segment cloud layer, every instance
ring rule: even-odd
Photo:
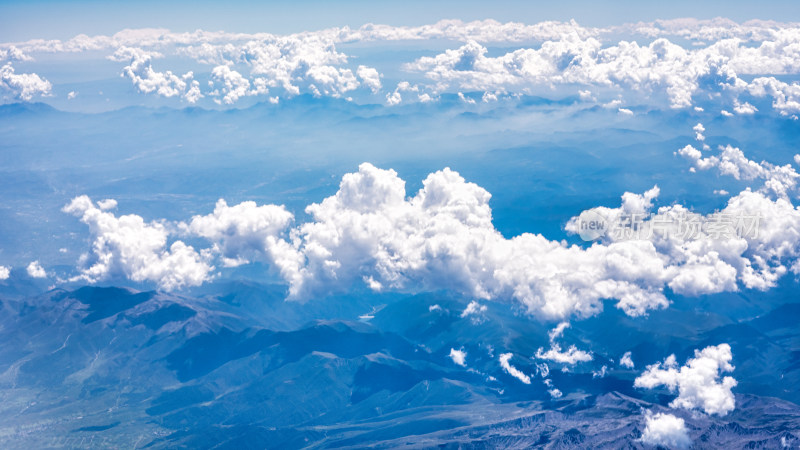
[[[699,150],[690,144],[676,152],[692,161],[694,170],[708,170],[714,167],[722,174],[741,180],[753,182],[753,186],[729,198],[726,207],[716,212],[704,215],[695,213],[680,205],[665,206],[652,213],[653,203],[659,193],[656,188],[642,195],[625,194],[620,208],[597,208],[591,209],[609,224],[608,232],[600,240],[607,243],[618,243],[633,240],[650,242],[666,260],[664,275],[665,282],[675,293],[692,296],[738,290],[739,284],[752,289],[767,289],[773,287],[779,278],[789,271],[799,274],[798,259],[800,255],[800,211],[791,201],[797,197],[797,180],[800,176],[790,164],[780,166],[765,162],[758,163],[746,158],[741,150],[730,146],[720,147],[719,155],[710,154],[710,147]],[[569,232],[580,233],[581,218],[573,218],[566,227]]]
[[[669,305],[663,289],[690,296],[738,290],[740,286],[768,290],[787,272],[800,273],[800,211],[790,201],[796,192],[794,168],[753,163],[734,151],[736,157],[719,157],[716,167],[737,167],[739,176],[765,183],[755,192],[749,188],[730,198],[724,209],[704,216],[679,205],[664,206],[651,213],[660,191],[656,187],[642,194],[625,193],[618,208],[599,207],[589,210],[615,225],[596,243],[583,247],[527,233],[507,239],[493,227],[489,193],[448,168],[428,175],[419,191],[410,197],[397,173],[364,162],[357,172],[344,175],[337,193],[305,208],[310,220],[294,225],[294,215],[282,206],[246,202],[231,206],[221,199],[212,213],[177,224],[146,222],[135,214],[118,217],[107,211],[116,204],[77,197],[65,209],[89,225],[93,240],[93,251],[85,257],[79,278],[91,282],[110,276],[124,276],[136,281],[154,281],[162,290],[198,285],[210,279],[215,258],[226,268],[257,261],[272,267],[287,283],[289,298],[302,301],[350,289],[362,283],[374,291],[426,292],[446,289],[473,298],[464,315],[479,321],[486,308],[479,300],[514,302],[535,317],[554,320],[591,316],[601,310],[604,299],[615,299],[617,306],[633,317]],[[572,347],[562,350],[552,337],[550,349],[537,352],[540,358],[570,364],[591,359],[591,355]],[[212,245],[199,252],[176,238],[200,239]],[[574,218],[565,226],[568,232],[579,233],[580,218]]]
[[[111,36],[77,36],[69,40],[40,40],[0,44],[0,61],[25,60],[32,54],[45,56],[51,53],[104,52],[112,59],[126,64],[120,71],[143,93],[195,102],[207,96],[226,106],[250,96],[267,96],[272,101],[304,93],[320,96],[345,97],[357,90],[379,96],[391,105],[406,101],[432,101],[441,94],[477,91],[485,101],[525,94],[572,95],[631,113],[624,105],[642,103],[682,108],[710,103],[733,114],[753,114],[759,110],[751,102],[766,98],[779,113],[792,116],[800,112],[800,52],[800,28],[799,24],[758,21],[739,23],[724,19],[709,20],[680,19],[603,28],[585,27],[573,22],[505,23],[489,20],[466,22],[451,19],[415,28],[368,24],[356,29],[342,27],[291,34],[208,32],[175,33],[162,29],[124,30]],[[386,66],[392,78],[401,77],[400,83],[384,89],[379,69],[356,61],[347,50],[355,45],[390,45],[397,41],[429,42],[438,49],[443,41],[452,47],[435,55],[395,61]],[[179,76],[170,70],[158,71],[152,67],[153,58],[190,58],[198,65],[196,71],[213,75],[209,87],[201,86],[191,71]],[[37,92],[47,92],[46,81],[31,73],[27,80],[14,80],[19,99],[28,100]],[[9,86],[14,68],[8,65],[2,70]],[[415,90],[416,96],[401,95],[406,90]],[[498,54],[492,46],[510,49]]]
[[[757,109],[739,97],[748,94],[754,97],[771,97],[777,110],[786,114],[798,113],[797,102],[799,85],[783,83],[772,77],[758,77],[748,83],[743,77],[766,74],[797,74],[800,70],[797,51],[800,31],[791,28],[775,35],[757,45],[736,38],[722,39],[706,47],[688,49],[661,37],[645,45],[623,40],[610,46],[593,37],[583,38],[576,34],[567,34],[557,40],[547,41],[534,48],[522,48],[497,56],[489,56],[489,49],[475,40],[432,57],[423,57],[405,66],[408,70],[420,72],[435,83],[432,88],[435,93],[452,89],[489,92],[514,93],[541,92],[541,87],[568,86],[582,86],[627,97],[627,101],[638,102],[651,95],[664,96],[671,108],[686,108],[695,105],[695,97],[702,93],[717,95],[724,94],[729,105],[739,114],[753,114]]]
[[[345,175],[336,194],[306,209],[312,220],[290,231],[292,246],[285,246],[279,251],[272,250],[276,264],[290,285],[290,298],[304,299],[346,289],[363,279],[374,290],[426,291],[445,288],[483,299],[515,299],[531,313],[547,318],[563,318],[572,314],[591,315],[599,310],[603,298],[620,298],[620,306],[633,315],[654,307],[666,306],[666,300],[660,290],[662,268],[656,250],[646,242],[626,242],[584,249],[546,240],[542,235],[524,234],[511,239],[504,238],[493,226],[488,192],[448,169],[430,174],[423,182],[423,187],[414,197],[406,198],[405,184],[394,171],[379,169],[369,164],[361,164],[358,172]]]

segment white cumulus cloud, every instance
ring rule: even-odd
[[[788,271],[800,272],[797,261],[800,256],[800,210],[792,204],[790,198],[797,195],[798,174],[791,165],[778,166],[767,162],[757,163],[746,158],[740,150],[731,146],[721,147],[721,154],[704,157],[701,151],[689,145],[677,152],[693,162],[696,169],[705,170],[715,167],[722,173],[742,180],[764,182],[756,191],[748,188],[729,199],[725,208],[706,215],[695,213],[680,205],[662,207],[651,214],[652,200],[635,194],[625,194],[621,208],[593,208],[610,224],[608,231],[601,241],[609,243],[631,240],[651,242],[658,251],[664,268],[661,274],[662,280],[676,293],[689,296],[739,290],[739,282],[746,287],[763,290],[775,286],[778,279]],[[579,233],[579,218],[574,218],[567,225],[567,231]],[[639,219],[634,225],[631,220],[633,212],[638,214]]]
[[[33,73],[27,73],[17,74],[11,63],[6,63],[0,67],[0,92],[5,92],[13,98],[19,100],[28,101],[32,100],[34,96],[47,96],[51,94],[52,86],[50,82]]]
[[[459,350],[451,348],[449,356],[455,364],[459,365],[466,368],[466,359],[467,353],[463,349]]]
[[[181,225],[188,233],[205,238],[212,242],[214,250],[222,256],[226,266],[235,266],[256,260],[280,250],[279,236],[293,220],[293,215],[282,206],[270,205],[257,206],[255,202],[247,201],[234,206],[228,206],[225,200],[219,199],[212,214],[193,217],[190,223]]]
[[[113,35],[77,36],[67,40],[36,39],[19,43],[0,43],[0,62],[29,60],[30,53],[61,53],[116,50],[115,60],[131,61],[124,71],[141,92],[181,98],[193,103],[203,96],[195,79],[153,69],[150,60],[161,55],[187,57],[202,65],[239,67],[242,78],[261,90],[279,90],[271,98],[309,93],[319,96],[343,97],[349,92],[362,87],[376,94],[382,89],[381,76],[373,67],[352,64],[352,57],[343,51],[350,44],[368,41],[372,45],[396,41],[422,41],[450,43],[454,48],[408,62],[404,67],[428,78],[415,99],[432,102],[443,92],[483,91],[485,101],[503,94],[520,95],[558,90],[584,93],[582,99],[603,102],[622,94],[628,101],[663,102],[674,108],[698,107],[694,102],[712,97],[727,114],[753,114],[758,110],[745,97],[772,97],[774,109],[786,115],[800,112],[800,85],[795,81],[778,81],[783,76],[800,74],[800,33],[796,24],[767,21],[736,22],[720,18],[711,20],[675,19],[600,28],[582,26],[574,22],[547,21],[531,24],[515,22],[443,20],[435,23],[412,27],[366,24],[358,28],[340,27],[291,34],[211,32],[207,31],[179,32],[156,28],[123,30]],[[400,89],[387,93],[387,104],[396,104],[403,98]],[[506,53],[491,56],[487,48],[493,43],[509,49]],[[621,114],[631,114],[631,108],[618,108]]]
[[[705,140],[705,137],[703,133],[705,132],[705,127],[701,124],[703,123],[699,123],[693,127],[694,132],[695,130],[696,136],[696,140],[701,142]]]
[[[566,351],[562,351],[561,347],[555,340],[561,336],[565,329],[569,327],[569,322],[562,322],[549,333],[550,347],[546,352],[543,348],[539,348],[535,354],[538,359],[550,360],[556,362],[569,365],[573,365],[578,363],[591,361],[593,357],[591,353],[579,349],[574,345],[570,346]]]
[[[362,65],[360,65],[357,70],[357,76],[361,79],[363,84],[369,88],[374,94],[380,91],[382,87],[381,78],[380,73],[376,69]]]
[[[225,65],[216,66],[212,71],[212,78],[215,84],[222,86],[210,94],[216,97],[222,96],[221,101],[229,105],[235,103],[242,97],[269,93],[265,80],[261,79],[251,90],[251,82],[238,72]],[[219,103],[220,99],[214,99]]]
[[[416,196],[406,200],[404,182],[391,170],[381,170],[367,163],[360,165],[359,172],[345,175],[336,194],[306,209],[313,219],[292,230],[292,249],[283,261],[276,262],[289,281],[291,297],[300,299],[345,288],[358,280],[370,278],[384,288],[396,290],[425,290],[446,288],[484,299],[517,299],[530,313],[552,318],[563,318],[572,314],[589,315],[599,311],[602,298],[618,298],[626,311],[634,315],[667,304],[660,288],[663,267],[656,251],[650,243],[628,242],[585,249],[547,240],[540,235],[524,234],[512,239],[505,238],[492,226],[488,192],[448,169],[430,174]]]
[[[800,85],[796,82],[788,83],[777,80],[775,77],[758,77],[747,85],[747,91],[751,94],[757,97],[763,97],[768,96],[773,99],[773,108],[784,115],[795,114],[800,112]]]
[[[678,397],[669,404],[672,408],[701,409],[708,414],[715,414],[724,416],[735,408],[735,399],[731,389],[737,385],[737,380],[727,375],[720,380],[720,372],[731,372],[735,369],[730,363],[732,359],[731,347],[725,343],[715,346],[710,346],[700,350],[695,350],[695,356],[688,359],[684,366],[679,366],[674,355],[671,355],[662,362],[647,366],[645,372],[635,379],[634,386],[645,388],[654,388],[660,386],[666,386],[671,392],[678,391]]]
[[[653,414],[648,411],[646,418],[646,425],[641,437],[641,441],[646,444],[670,448],[687,448],[691,446],[691,440],[689,436],[683,419],[672,415],[663,413]]]
[[[84,257],[82,261],[86,266],[74,280],[82,280],[92,283],[115,276],[123,276],[135,281],[151,281],[156,283],[160,289],[170,290],[199,285],[210,278],[210,272],[214,269],[192,247],[179,240],[175,241],[167,248],[169,231],[162,223],[155,222],[147,223],[138,215],[124,215],[119,217],[98,207],[85,195],[73,199],[62,211],[79,217],[89,227],[92,238],[92,254]]]
[[[481,304],[476,301],[471,301],[467,306],[462,312],[460,316],[463,318],[474,315],[478,315],[488,310],[487,306]]]
[[[0,48],[0,62],[7,61],[32,61],[32,58],[14,45],[11,45],[6,48]]]
[[[621,366],[622,366],[629,369],[633,369],[634,367],[634,363],[632,359],[632,353],[629,351],[622,356],[619,362]]]
[[[592,209],[613,224],[627,216],[648,217],[637,224],[637,236],[629,236],[630,229],[616,227],[596,243],[584,248],[528,233],[507,239],[493,226],[489,192],[447,168],[428,175],[419,191],[409,196],[398,173],[363,163],[357,172],[344,175],[335,194],[305,208],[310,220],[293,226],[294,216],[282,206],[246,202],[231,207],[222,199],[210,215],[196,217],[172,228],[212,243],[199,254],[179,240],[174,243],[176,253],[165,250],[169,232],[161,222],[145,224],[139,216],[116,217],[104,210],[105,202],[95,207],[88,198],[76,198],[68,209],[91,226],[96,240],[93,263],[81,273],[86,280],[95,280],[112,272],[141,280],[162,280],[180,253],[182,274],[161,286],[195,285],[206,280],[211,269],[207,257],[220,257],[225,267],[261,260],[276,269],[289,286],[289,299],[305,300],[347,290],[359,282],[376,291],[422,292],[446,289],[475,299],[463,314],[480,313],[485,300],[516,302],[534,317],[559,320],[593,315],[601,311],[604,299],[615,299],[617,306],[633,317],[668,305],[664,288],[683,295],[696,295],[738,290],[740,286],[768,290],[789,270],[800,275],[800,211],[791,202],[797,176],[792,167],[750,162],[738,151],[727,149],[714,161],[685,152],[697,164],[715,166],[742,179],[764,182],[765,187],[757,191],[748,189],[729,199],[725,209],[706,215],[695,213],[680,205],[665,206],[650,214],[660,190],[656,187],[642,194],[625,193],[618,208],[599,207]],[[589,360],[591,355],[572,347],[563,351],[553,339],[550,350],[539,350],[539,357],[569,364]],[[727,216],[748,219],[730,230],[721,226]],[[578,232],[578,217],[566,225],[567,232]],[[126,236],[139,233],[146,238],[137,241]]]
[[[121,47],[110,57],[112,61],[129,62],[123,69],[122,76],[129,78],[140,92],[147,94],[152,93],[165,97],[182,97],[193,103],[199,98],[198,94],[191,91],[194,85],[192,82],[193,72],[188,72],[180,77],[170,71],[159,72],[153,69],[151,60],[163,57],[162,53],[131,47]]]
[[[740,149],[729,145],[720,148],[720,154],[703,157],[701,152],[690,145],[688,145],[678,151],[678,153],[693,162],[695,168],[702,170],[707,170],[711,168],[716,168],[723,175],[731,176],[738,180],[751,180],[760,179],[764,180],[764,191],[771,191],[782,197],[786,196],[787,192],[795,189],[800,175],[791,165],[777,166],[765,161],[759,162],[748,159]]]
[[[33,278],[46,278],[47,274],[45,270],[41,265],[38,260],[37,261],[33,261],[28,265],[26,269],[29,276]]]

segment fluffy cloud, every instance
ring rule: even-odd
[[[771,287],[789,270],[800,273],[800,210],[791,203],[790,197],[797,195],[797,173],[790,165],[778,166],[765,162],[757,163],[746,158],[740,150],[731,146],[721,147],[721,154],[704,157],[700,150],[689,145],[677,152],[693,162],[696,169],[705,170],[715,167],[722,173],[742,180],[763,181],[763,185],[755,191],[749,188],[730,198],[724,209],[707,215],[694,213],[680,205],[662,207],[651,215],[652,198],[630,194],[623,195],[623,205],[619,208],[595,208],[591,210],[610,224],[602,242],[613,243],[635,240],[650,242],[657,249],[665,268],[661,277],[674,292],[689,296],[738,290],[739,282],[748,288],[764,290]],[[580,233],[581,218],[573,218],[566,227],[569,232]]]
[[[183,98],[188,102],[193,104],[205,96],[201,92],[199,85],[199,82],[195,80],[191,80],[188,85],[188,89],[186,91],[183,95]],[[191,72],[184,75],[189,78],[194,75]]]
[[[545,385],[548,389],[547,390],[548,394],[554,399],[557,399],[563,396],[563,394],[561,390],[557,389],[554,385],[552,380],[550,379],[545,379],[543,381]]]
[[[695,350],[695,358],[689,358],[684,366],[679,367],[674,355],[670,355],[664,362],[649,365],[644,373],[635,379],[634,386],[653,389],[659,386],[666,386],[671,392],[678,391],[678,397],[670,403],[670,407],[690,409],[699,408],[709,414],[715,414],[723,416],[735,408],[735,399],[731,389],[737,385],[736,379],[726,376],[720,380],[720,372],[730,372],[735,369],[730,363],[732,359],[731,347],[727,344],[721,344],[717,346],[710,346],[700,350]]]
[[[773,100],[773,108],[785,115],[800,113],[800,86],[797,82],[791,83],[782,82],[773,77],[758,77],[748,84],[746,88],[749,93],[757,97],[761,97],[770,96]]]
[[[705,21],[684,19],[602,28],[583,27],[573,21],[527,24],[486,20],[467,22],[447,20],[414,28],[367,24],[357,29],[342,27],[280,36],[267,33],[235,33],[198,31],[178,34],[164,29],[124,30],[111,36],[77,36],[69,40],[36,40],[12,44],[0,44],[0,60],[26,59],[28,53],[99,51],[116,49],[117,53],[130,53],[132,48],[145,55],[115,59],[131,62],[123,71],[141,92],[183,98],[192,103],[204,95],[192,79],[153,70],[150,61],[157,54],[185,56],[205,65],[245,67],[249,72],[236,71],[251,85],[263,89],[282,89],[281,95],[291,96],[306,92],[320,96],[340,97],[362,86],[376,94],[383,88],[377,69],[362,65],[350,66],[350,57],[340,49],[357,42],[422,41],[449,41],[461,44],[436,56],[419,58],[405,67],[424,74],[432,83],[420,87],[419,101],[435,100],[440,92],[485,91],[485,100],[504,94],[524,94],[536,89],[547,91],[560,86],[575,93],[575,87],[592,88],[591,98],[600,98],[609,90],[612,96],[623,94],[643,102],[665,100],[674,108],[691,107],[700,93],[708,93],[738,114],[752,114],[758,110],[739,95],[772,96],[775,109],[789,115],[798,111],[798,83],[778,81],[775,76],[800,75],[800,28],[795,24],[755,21],[740,24],[724,19]],[[487,47],[490,42],[519,47],[499,56],[489,57]],[[389,104],[400,102],[401,90],[389,91]],[[624,115],[632,111],[628,108],[618,108]],[[750,76],[759,77],[750,82],[744,80]],[[243,96],[231,95],[229,101]]]
[[[378,169],[369,164],[361,164],[358,173],[345,175],[337,194],[307,208],[312,220],[292,231],[292,244],[304,263],[298,267],[296,258],[287,258],[281,268],[289,277],[291,297],[300,299],[344,289],[359,279],[370,279],[372,289],[423,290],[448,288],[479,298],[516,299],[532,313],[543,317],[562,318],[572,314],[589,315],[599,311],[602,298],[619,298],[624,309],[633,315],[654,307],[665,306],[666,302],[660,290],[662,267],[655,249],[649,243],[629,242],[585,249],[546,240],[543,236],[526,234],[507,240],[492,226],[488,192],[447,169],[429,175],[418,194],[406,201],[404,183],[394,171]]]
[[[746,249],[746,243],[738,239],[714,239],[702,233],[704,216],[690,212],[680,205],[660,208],[657,214],[648,216],[653,200],[658,194],[659,189],[655,188],[641,195],[625,193],[621,207],[615,208],[598,207],[591,210],[596,216],[603,218],[608,225],[606,234],[601,239],[607,243],[638,242],[652,245],[656,254],[646,261],[653,266],[654,276],[679,294],[690,295],[736,290],[737,269],[729,263],[735,263],[744,270],[750,262],[741,255]],[[577,233],[581,230],[583,218],[588,214],[584,213],[579,217],[573,218],[566,226],[567,231]]]
[[[576,349],[575,345],[570,346],[566,351],[562,351],[560,345],[554,341],[561,336],[565,329],[569,327],[569,322],[562,322],[549,333],[550,344],[551,348],[545,352],[543,348],[539,348],[536,353],[536,357],[539,359],[549,360],[564,364],[573,365],[579,362],[587,362],[593,359],[591,353]],[[603,366],[603,374],[605,374],[605,366]]]
[[[738,180],[751,180],[760,179],[764,180],[764,188],[761,192],[771,192],[781,197],[786,197],[788,192],[796,189],[800,175],[791,165],[777,166],[765,161],[759,163],[747,158],[740,149],[728,145],[720,148],[720,154],[703,157],[702,152],[688,144],[677,152],[691,161],[696,169],[705,170],[716,168],[720,174],[731,176]]]
[[[488,56],[488,49],[476,40],[467,41],[464,45],[432,57],[423,57],[405,66],[408,70],[421,72],[434,83],[435,92],[469,90],[529,93],[534,88],[547,89],[560,85],[574,85],[610,89],[619,94],[639,93],[634,99],[641,101],[654,94],[665,97],[673,109],[693,106],[693,98],[702,91],[715,95],[724,94],[738,114],[751,114],[758,110],[754,106],[737,98],[743,91],[755,96],[772,95],[775,109],[784,113],[797,111],[798,85],[780,82],[773,77],[761,77],[748,84],[740,76],[768,74],[800,74],[798,47],[800,32],[794,27],[774,32],[764,33],[758,45],[735,38],[718,38],[713,44],[692,49],[687,49],[662,37],[640,46],[636,41],[623,41],[610,45],[602,41],[598,33],[570,34],[548,40],[534,48],[520,48],[498,56]],[[661,34],[637,30],[653,36]]]
[[[510,364],[510,360],[513,356],[512,353],[506,353],[499,355],[499,361],[501,366],[505,372],[512,376],[516,378],[525,384],[531,384],[531,380],[529,376],[525,374]]]
[[[357,70],[357,76],[361,79],[363,84],[369,88],[374,94],[380,91],[382,87],[382,84],[380,80],[380,73],[376,69],[362,65],[360,65]]]
[[[10,268],[5,266],[0,266],[0,281],[7,280],[10,276]]]
[[[403,98],[402,94],[407,92],[415,95],[417,100],[423,103],[433,101],[433,97],[429,94],[421,91],[419,86],[410,84],[409,82],[404,81],[398,83],[394,91],[386,94],[386,101],[389,106],[397,105],[403,101]]]
[[[220,200],[213,213],[174,227],[183,233],[211,241],[212,247],[203,251],[204,257],[218,255],[226,267],[258,260],[272,265],[289,286],[289,299],[304,300],[345,291],[362,282],[375,291],[423,292],[447,289],[475,299],[463,314],[480,313],[482,300],[516,302],[534,317],[559,320],[598,314],[605,299],[615,299],[617,306],[633,317],[668,305],[664,288],[687,296],[739,290],[739,286],[766,290],[788,271],[800,274],[800,211],[788,200],[796,175],[791,168],[752,163],[735,151],[725,150],[731,155],[717,159],[716,166],[742,178],[763,179],[770,189],[746,190],[731,198],[723,210],[707,215],[692,212],[680,205],[665,206],[650,214],[660,190],[656,187],[642,194],[625,193],[618,208],[599,207],[590,210],[613,225],[599,241],[586,248],[527,233],[508,239],[493,227],[489,193],[448,168],[429,175],[416,195],[407,198],[404,181],[392,170],[383,170],[364,162],[355,173],[345,174],[335,194],[306,208],[310,221],[292,227],[293,215],[280,206],[246,202],[233,207]],[[181,269],[173,281],[158,281],[162,287],[201,284],[211,270],[208,262],[180,241],[173,243],[174,250],[164,251],[168,233],[163,223],[146,224],[137,216],[116,217],[82,197],[66,208],[94,227],[96,262],[81,275],[91,281],[115,272],[141,280],[164,280],[172,264]],[[552,337],[550,350],[539,349],[538,357],[569,364],[591,359],[591,355],[571,347],[563,351]],[[577,233],[581,227],[579,216],[568,223],[565,230]],[[134,242],[116,228],[146,237]],[[625,217],[641,219],[625,225]]]
[[[5,92],[13,98],[18,100],[29,101],[36,96],[46,96],[50,95],[52,87],[51,83],[34,73],[29,73],[17,74],[11,63],[7,63],[0,67],[0,92]]]
[[[39,261],[33,261],[27,266],[26,270],[28,275],[33,278],[46,278],[47,274],[43,267],[40,265]]]
[[[30,61],[33,59],[27,55],[15,46],[12,45],[7,48],[0,48],[0,62],[7,61]]]
[[[634,363],[632,359],[632,353],[629,351],[622,356],[619,362],[621,366],[622,366],[629,369],[633,369],[634,367]]]
[[[678,152],[693,162],[695,168],[702,170],[716,168],[721,174],[731,176],[739,180],[761,180],[764,184],[755,191],[749,188],[728,200],[727,206],[717,214],[698,219],[696,225],[701,226],[709,221],[747,219],[739,225],[745,233],[722,240],[708,239],[708,233],[700,233],[692,244],[670,241],[668,246],[675,250],[679,247],[686,254],[700,255],[704,247],[707,254],[713,251],[730,266],[736,269],[739,278],[746,287],[764,289],[774,286],[777,279],[785,273],[787,263],[793,272],[798,273],[798,259],[800,255],[800,210],[792,204],[790,198],[797,196],[797,185],[800,174],[789,164],[779,166],[764,161],[758,163],[745,157],[742,151],[731,146],[721,147],[719,155],[704,156],[701,152],[691,146],[686,146]]]
[[[347,56],[335,49],[335,42],[325,35],[307,34],[309,35],[283,37],[268,41],[250,41],[241,48],[239,58],[233,62],[244,62],[251,66],[251,75],[264,77],[268,82],[270,87],[280,87],[289,95],[297,95],[303,90],[318,95],[338,97],[347,92],[358,88],[360,84],[350,68],[340,67],[348,62]],[[364,67],[361,72],[366,74],[369,68]]]
[[[665,39],[659,39],[645,46],[623,41],[614,46],[605,47],[600,41],[592,37],[585,39],[566,37],[562,40],[545,42],[538,48],[523,48],[495,57],[489,57],[487,48],[474,41],[432,57],[423,57],[405,66],[409,70],[421,72],[435,83],[438,89],[494,91],[522,91],[538,86],[565,85],[596,86],[615,89],[621,93],[634,91],[649,95],[655,92],[664,93],[673,109],[692,106],[692,96],[702,89],[706,79],[721,78],[731,86],[736,85],[736,74],[724,60],[724,50],[715,46],[699,50],[687,50]]]
[[[105,211],[109,210],[116,209],[118,205],[118,202],[114,199],[104,199],[97,202],[97,207],[101,210]]]
[[[476,315],[480,315],[488,309],[485,305],[482,305],[476,301],[471,301],[461,314],[460,317],[464,318],[470,316]]]
[[[257,206],[255,202],[247,201],[234,206],[229,206],[221,198],[217,203],[213,213],[208,215],[193,217],[189,224],[180,224],[187,233],[205,238],[212,242],[214,251],[221,255],[226,266],[235,266],[271,256],[276,257],[275,252],[280,252],[279,236],[293,220],[293,215],[282,206],[271,205]]]
[[[537,317],[563,319],[572,315],[587,316],[599,312],[604,298],[618,299],[618,306],[632,316],[667,305],[663,286],[686,295],[737,290],[737,281],[751,288],[768,289],[786,270],[783,261],[798,270],[793,262],[800,253],[800,212],[786,199],[771,200],[760,192],[745,191],[732,198],[720,214],[762,217],[757,235],[718,237],[710,227],[718,215],[701,216],[676,205],[660,208],[657,214],[639,224],[646,237],[606,236],[605,241],[586,248],[550,241],[539,235],[525,234],[507,240],[493,227],[488,192],[447,169],[429,175],[417,195],[406,199],[405,184],[394,172],[363,163],[358,172],[344,175],[338,193],[306,209],[312,220],[291,229],[292,215],[281,206],[258,206],[250,201],[231,208],[222,200],[212,215],[195,217],[185,228],[189,233],[210,240],[225,265],[235,265],[261,258],[276,267],[289,285],[290,298],[302,300],[346,289],[363,280],[374,290],[424,291],[447,288],[478,299],[515,300]],[[641,195],[626,193],[619,208],[595,208],[610,221],[626,214],[644,214],[652,208],[659,189],[655,188]],[[589,355],[572,348],[563,351],[554,344],[549,351],[540,350],[541,358],[570,363],[587,360]],[[679,216],[692,223],[703,225],[692,238],[678,234],[674,219],[669,228],[657,228],[657,224]],[[578,229],[574,220],[566,227],[570,232]],[[478,310],[477,300],[471,309]]]
[[[775,37],[784,29],[795,29],[797,24],[760,20],[751,20],[741,23],[721,17],[710,19],[680,18],[679,19],[657,20],[650,22],[640,22],[607,29],[609,33],[628,33],[638,35],[655,37],[660,36],[675,36],[685,39],[704,42],[735,38],[745,41],[753,42],[767,40]]]
[[[381,89],[380,74],[373,68],[359,64],[355,74],[352,69],[344,66],[349,63],[347,55],[336,50],[340,35],[326,31],[283,36],[263,36],[259,39],[251,39],[241,43],[230,42],[218,43],[203,42],[196,45],[179,48],[178,52],[191,57],[200,63],[217,65],[212,72],[215,81],[224,85],[222,91],[225,104],[231,104],[240,98],[249,95],[264,94],[274,88],[283,90],[282,95],[293,96],[305,92],[318,96],[339,97],[362,86],[376,93]],[[230,69],[233,64],[249,69],[249,76]],[[241,40],[244,35],[236,35],[237,40]]]
[[[199,285],[210,278],[210,272],[214,269],[193,248],[180,241],[174,241],[167,249],[167,244],[169,232],[163,224],[155,222],[147,223],[138,215],[124,215],[119,217],[98,207],[85,195],[73,199],[62,211],[80,217],[82,222],[88,225],[92,236],[92,255],[84,255],[82,261],[87,267],[71,281],[83,280],[90,283],[116,276],[123,276],[137,282],[146,281],[155,282],[160,289],[170,290]]]
[[[581,26],[573,20],[568,22],[548,21],[532,24],[526,24],[515,22],[502,23],[491,19],[466,22],[458,20],[442,20],[433,24],[414,27],[398,27],[385,25],[367,24],[356,30],[345,29],[339,35],[339,39],[345,41],[358,41],[362,40],[371,41],[424,40],[443,39],[463,42],[470,40],[486,43],[515,42],[540,42],[557,39],[566,35],[575,36],[583,39],[600,34],[603,30]]]
[[[212,71],[212,78],[215,84],[221,84],[220,88],[210,94],[216,97],[222,96],[222,102],[229,105],[235,103],[240,97],[264,94],[268,94],[268,89],[266,86],[266,81],[262,78],[256,79],[254,83],[253,89],[251,89],[250,81],[238,72],[225,65],[216,66]],[[220,99],[215,99],[216,103],[220,103]]]
[[[747,102],[741,103],[737,100],[734,100],[734,111],[738,114],[751,115],[758,111],[756,107]]]
[[[128,65],[123,68],[122,76],[129,78],[140,92],[147,94],[152,93],[165,97],[182,97],[193,104],[202,96],[199,92],[199,85],[192,80],[194,74],[190,71],[179,77],[170,71],[158,72],[152,68],[152,59],[163,57],[159,52],[142,50],[141,48],[121,47],[109,58],[115,61],[127,61]]]
[[[696,140],[701,142],[705,140],[705,137],[703,133],[705,132],[705,127],[701,124],[703,123],[699,123],[693,127],[694,132],[695,130],[696,136]]]
[[[466,359],[467,353],[463,350],[458,350],[451,348],[449,356],[455,364],[459,365],[466,368]]]
[[[641,441],[646,444],[669,448],[687,448],[691,446],[691,440],[688,435],[684,420],[669,414],[662,413],[654,414],[648,412],[646,419],[646,425],[641,437]]]
[[[540,43],[562,39],[566,36],[576,39],[615,37],[621,35],[650,39],[658,37],[676,37],[705,43],[728,39],[736,39],[746,42],[787,42],[770,46],[779,50],[790,42],[797,31],[797,24],[755,20],[739,23],[723,18],[704,20],[687,18],[628,24],[614,27],[601,28],[581,26],[573,20],[567,22],[547,21],[531,24],[512,22],[504,23],[489,19],[466,22],[459,20],[444,20],[420,26],[394,26],[369,23],[354,29],[346,26],[282,36],[265,33],[234,33],[218,31],[213,32],[201,30],[177,33],[158,28],[127,29],[110,36],[100,35],[94,36],[78,35],[66,41],[36,39],[21,43],[0,45],[0,50],[15,48],[25,52],[79,52],[131,46],[162,48],[172,46],[183,46],[191,49],[195,55],[205,55],[208,62],[217,64],[235,51],[236,45],[254,41],[274,41],[280,38],[322,38],[335,43],[420,40],[449,40],[459,42],[475,41],[482,43]]]

